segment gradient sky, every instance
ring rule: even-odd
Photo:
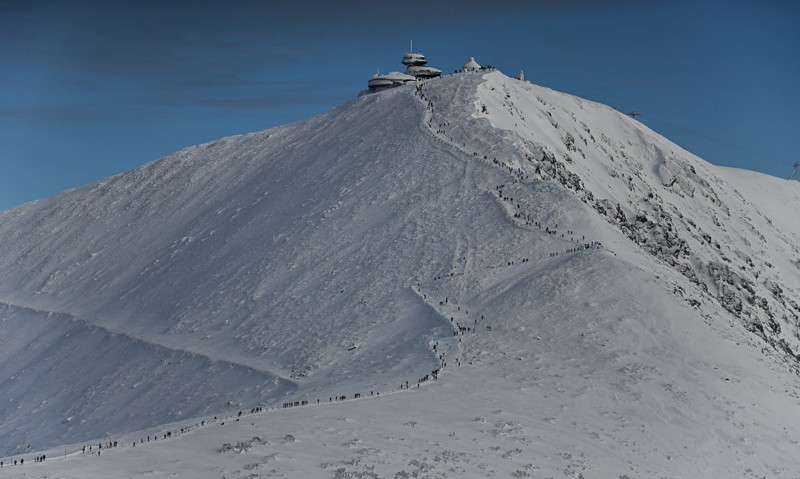
[[[529,81],[628,111],[640,111],[642,122],[711,163],[751,169],[786,178],[800,157],[795,150],[800,124],[800,1],[473,1],[235,1],[4,1],[0,1],[0,210],[137,167],[180,148],[226,136],[264,129],[319,114],[354,98],[375,71],[403,70],[399,62],[411,39],[432,64],[450,73],[472,56],[513,76],[523,69]]]

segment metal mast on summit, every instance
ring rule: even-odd
[[[792,172],[788,179],[791,180],[793,179],[800,180],[800,162],[795,162],[797,163],[794,163]]]

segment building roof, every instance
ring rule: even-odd
[[[417,79],[413,76],[400,72],[396,71],[392,71],[388,73],[383,75],[376,75],[372,78],[379,77],[394,81],[413,81]]]
[[[408,66],[411,65],[415,65],[419,66],[424,65],[428,62],[423,54],[411,52],[404,54],[402,61],[403,64]]]

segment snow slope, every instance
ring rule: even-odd
[[[797,367],[798,337],[798,227],[788,212],[800,206],[800,185],[761,175],[713,167],[610,108],[493,73],[462,74],[366,96],[304,122],[188,148],[126,174],[0,213],[0,304],[1,371],[0,450],[28,457],[13,474],[92,478],[115,468],[119,476],[410,477],[546,477],[566,474],[571,477],[795,477],[800,437]],[[30,465],[31,452],[69,443],[68,451],[108,438],[127,444],[100,457],[77,455]],[[263,412],[221,426],[212,416],[307,399],[313,405]],[[129,444],[147,434],[199,424],[201,416],[213,423],[159,443]],[[260,436],[245,455],[215,449]],[[316,400],[359,392],[365,399],[316,406]],[[415,382],[444,365],[438,381]]]
[[[476,115],[487,117],[492,125],[508,131],[527,160],[534,163],[539,175],[555,179],[578,194],[582,199],[643,249],[681,272],[724,308],[744,321],[750,329],[794,359],[800,357],[800,307],[797,302],[800,285],[800,224],[792,217],[800,198],[797,182],[716,167],[694,156],[640,124],[605,106],[524,83],[504,83],[497,86],[487,81],[476,101]],[[690,295],[689,301],[705,301],[704,297]],[[488,114],[481,113],[486,105]]]

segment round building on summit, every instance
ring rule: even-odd
[[[442,70],[433,67],[427,66],[427,61],[425,57],[422,53],[415,53],[411,52],[405,54],[402,60],[402,64],[406,65],[407,67],[406,73],[415,77],[423,79],[432,78],[441,76]]]
[[[394,71],[384,75],[376,74],[368,81],[368,92],[374,92],[381,91],[389,88],[393,88],[407,83],[416,81],[416,77],[399,72]]]
[[[470,57],[469,61],[462,67],[462,71],[466,72],[477,71],[481,69],[481,65],[476,62],[473,57]]]
[[[394,71],[384,74],[375,74],[368,82],[368,90],[361,93],[363,94],[377,92],[400,86],[407,83],[421,80],[439,77],[443,73],[440,69],[429,66],[423,53],[410,52],[403,55],[401,63],[407,67],[405,73]]]

